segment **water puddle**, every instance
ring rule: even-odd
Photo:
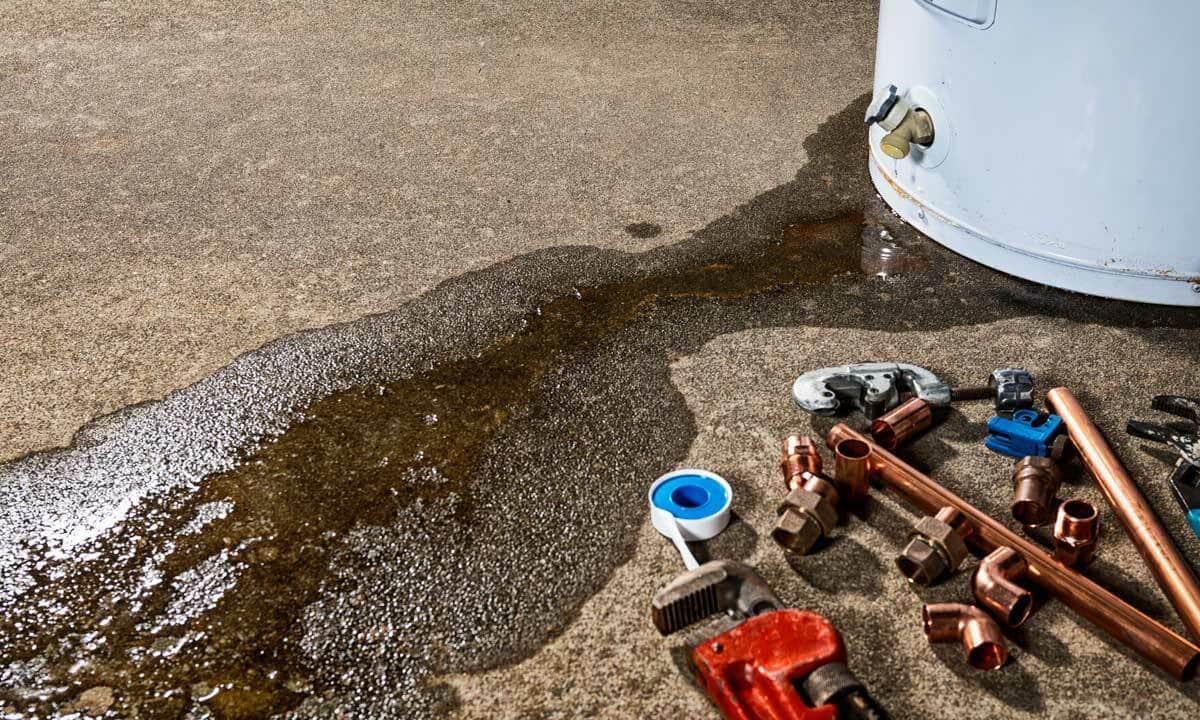
[[[164,483],[109,530],[65,552],[30,551],[29,582],[0,604],[0,708],[13,717],[43,717],[67,707],[111,699],[111,711],[129,717],[262,717],[291,710],[297,717],[426,717],[455,700],[428,680],[437,673],[487,668],[525,656],[558,631],[631,550],[631,532],[642,521],[644,484],[683,457],[694,435],[689,412],[669,380],[669,362],[722,333],[763,325],[825,324],[894,327],[901,313],[934,327],[1013,315],[1022,285],[1003,280],[984,293],[978,280],[942,284],[940,277],[970,277],[971,265],[905,234],[869,199],[859,138],[863,99],[829,122],[808,148],[811,161],[794,182],[766,193],[677,246],[643,256],[610,253],[591,260],[617,279],[562,289],[477,350],[383,382],[353,382],[291,410],[277,432],[259,434],[234,463],[220,463],[196,482]],[[484,310],[470,293],[437,308],[429,330],[401,323],[419,342],[379,341],[380,328],[365,321],[336,330],[353,346],[355,333],[397,353],[439,340],[435,333]],[[266,375],[237,398],[186,395],[171,399],[191,418],[237,405],[248,414],[271,398],[263,389],[280,378]],[[545,251],[461,283],[515,284],[542,271],[562,251]],[[198,434],[182,440],[183,451],[161,457],[155,471],[168,477],[224,428],[197,421]],[[65,457],[107,447],[140,430],[131,422],[63,452]],[[324,370],[285,381],[323,387]],[[286,356],[291,348],[267,346],[256,357]],[[658,227],[642,222],[629,233],[648,238]],[[106,466],[95,462],[85,477],[105,478]],[[53,457],[28,460],[34,469],[50,467]],[[275,374],[292,365],[263,361]],[[250,372],[235,364],[223,374]]]

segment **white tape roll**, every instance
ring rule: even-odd
[[[682,469],[663,475],[652,483],[648,495],[652,523],[658,532],[672,540],[690,570],[699,566],[687,545],[686,541],[707,540],[717,535],[728,525],[733,495],[730,485],[721,477],[708,471],[696,469]]]

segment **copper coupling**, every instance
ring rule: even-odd
[[[792,552],[805,555],[820,540],[829,536],[837,522],[838,489],[829,479],[820,474],[822,464],[815,442],[810,438],[800,435],[791,435],[785,440],[780,465],[789,492],[778,509],[779,517],[771,535],[779,545]]]
[[[955,603],[925,604],[922,609],[922,621],[925,634],[930,643],[942,643],[957,640],[961,642],[969,665],[979,670],[992,670],[1000,668],[1008,659],[1008,650],[1000,629],[994,620],[977,606]]]
[[[902,552],[895,560],[898,569],[911,583],[921,586],[932,585],[956,571],[969,553],[964,539],[970,531],[970,526],[964,522],[965,518],[957,509],[947,506],[939,509],[935,516],[924,516],[914,527]]]
[[[1033,606],[1033,597],[1030,591],[1016,584],[1016,580],[1024,576],[1028,568],[1025,558],[1011,547],[1001,546],[990,553],[980,562],[972,580],[972,591],[979,605],[1001,619],[1008,627],[1018,627],[1029,617]]]
[[[1027,456],[1017,461],[1014,467],[1013,479],[1014,485],[1014,498],[1011,508],[1012,516],[1027,528],[1049,524],[1053,516],[1054,501],[1061,484],[1061,473],[1055,460],[1049,457]]]
[[[817,442],[807,435],[792,434],[786,437],[780,459],[780,468],[789,491],[803,484],[799,479],[802,473],[806,472],[816,475],[822,474],[822,462],[818,449]]]
[[[834,477],[839,493],[853,503],[859,503],[869,495],[868,458],[870,454],[870,448],[866,443],[855,439],[847,439],[836,444],[833,448],[835,458]]]
[[[1059,507],[1054,529],[1055,558],[1066,565],[1080,567],[1090,563],[1095,553],[1100,531],[1099,516],[1095,505],[1082,498],[1072,498],[1062,503]]]
[[[931,427],[933,420],[932,405],[921,398],[914,397],[874,420],[870,427],[871,434],[877,443],[889,450],[893,450],[914,436]]]

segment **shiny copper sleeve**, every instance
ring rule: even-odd
[[[1200,648],[1131,606],[1093,581],[1056,561],[1043,549],[1008,528],[845,424],[838,424],[827,435],[827,445],[831,447],[844,440],[853,439],[868,443],[870,447],[869,467],[875,477],[924,513],[931,514],[945,506],[953,507],[963,514],[973,530],[967,537],[969,543],[986,554],[1002,546],[1009,546],[1024,557],[1027,564],[1026,577],[1115,639],[1177,678],[1187,680],[1192,679],[1200,658]]]
[[[1071,440],[1089,472],[1095,479],[1105,497],[1193,639],[1200,640],[1200,584],[1149,504],[1075,397],[1068,389],[1060,387],[1049,391],[1046,396],[1047,403],[1063,420]]]

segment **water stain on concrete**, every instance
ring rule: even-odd
[[[805,143],[811,160],[793,182],[765,193],[677,245],[639,255],[575,248],[534,253],[452,281],[397,312],[272,343],[195,386],[157,402],[103,419],[82,431],[71,448],[26,457],[0,469],[0,550],[10,550],[0,591],[0,701],[18,717],[51,714],[93,686],[118,688],[113,707],[134,717],[259,717],[291,710],[295,716],[423,717],[456,702],[453,694],[428,682],[433,675],[488,668],[526,656],[569,623],[575,610],[631,552],[631,531],[641,521],[644,483],[682,458],[695,433],[687,409],[670,382],[667,363],[719,334],[766,325],[820,324],[835,327],[943,327],[1026,313],[1103,316],[1113,323],[1195,325],[1191,314],[1082,299],[992,275],[949,253],[921,254],[922,242],[869,198],[861,130],[862,97]],[[879,282],[878,246],[863,243],[864,232],[905,262],[898,282]]]

